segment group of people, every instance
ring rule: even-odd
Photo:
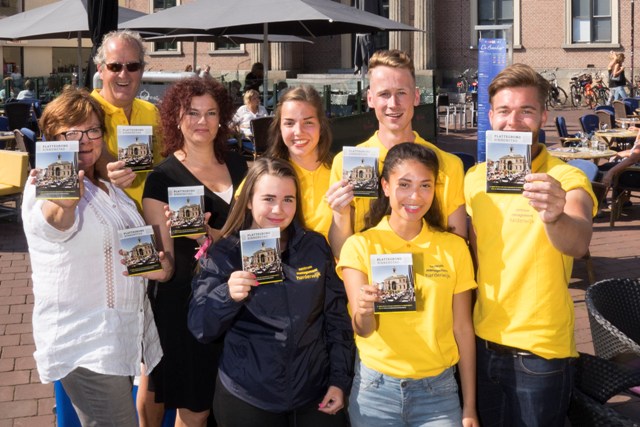
[[[486,164],[478,164],[465,175],[460,160],[420,137],[410,125],[420,98],[411,57],[398,50],[376,52],[370,59],[367,101],[378,121],[378,130],[359,147],[379,149],[380,189],[374,200],[354,196],[354,186],[343,178],[343,156],[330,153],[332,134],[317,90],[305,85],[285,91],[275,107],[268,151],[248,168],[246,162],[227,147],[234,107],[225,87],[214,79],[187,78],[174,84],[167,91],[159,108],[135,98],[144,66],[144,47],[138,35],[125,30],[107,34],[94,60],[105,85],[99,90],[67,89],[44,110],[42,128],[47,140],[80,139],[81,198],[77,200],[36,200],[33,181],[25,189],[23,217],[33,268],[35,357],[42,382],[61,380],[84,425],[138,425],[131,395],[131,376],[140,375],[137,408],[140,426],[160,426],[164,407],[177,408],[176,425],[203,426],[213,417],[219,426],[498,426],[502,425],[563,426],[572,386],[572,361],[576,356],[573,304],[567,288],[573,260],[588,251],[597,200],[584,173],[550,156],[537,137],[546,119],[545,102],[550,84],[527,65],[513,64],[498,74],[489,87],[492,129],[533,133],[532,168],[521,195],[486,193]],[[372,280],[372,255],[409,254],[414,277],[415,311],[376,313],[383,292]],[[240,230],[279,228],[282,282],[260,285],[255,275],[242,269]],[[154,227],[162,270],[133,277],[127,276],[119,258],[117,231],[145,223]],[[204,185],[206,235],[172,238],[169,231],[168,187]],[[117,159],[116,125],[153,125],[155,167],[151,173],[132,171]]]

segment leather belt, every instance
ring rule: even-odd
[[[528,351],[513,347],[508,346],[485,340],[481,340],[485,342],[484,343],[486,349],[493,351],[499,354],[502,354],[516,356],[534,356],[534,354]]]

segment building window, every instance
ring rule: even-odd
[[[238,42],[233,41],[233,36],[230,35],[231,39],[224,40],[220,40],[214,43],[211,43],[211,51],[221,53],[233,53],[242,52],[243,48],[242,44],[236,43]]]
[[[512,25],[513,47],[516,48],[520,47],[520,6],[521,0],[471,0],[471,27],[470,48],[477,48],[479,38],[502,38],[507,36],[503,31],[486,30],[478,31],[474,30],[476,25]]]
[[[565,27],[565,45],[579,47],[586,44],[597,44],[603,47],[614,47],[618,45],[619,41],[618,31],[619,17],[619,0],[565,0],[565,5],[567,20]]]
[[[180,49],[180,45],[179,42],[173,41],[168,41],[166,42],[153,42],[151,51],[154,53],[168,53],[172,54],[179,53]],[[177,6],[179,4],[178,0],[152,0],[152,12],[157,12],[169,8]]]

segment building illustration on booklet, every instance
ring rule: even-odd
[[[256,275],[256,280],[261,284],[280,282],[283,280],[280,250],[280,228],[272,228],[241,230],[240,235],[243,270],[250,272]]]
[[[78,172],[79,170],[78,161],[79,141],[43,141],[36,144],[36,168],[40,171],[36,179],[36,198],[41,199],[79,199],[80,193]]]
[[[354,197],[361,197],[376,198],[378,195],[378,172],[379,152],[379,148],[353,147],[343,147],[343,179],[354,186]]]
[[[380,293],[381,301],[374,304],[374,309],[376,313],[390,312],[416,311],[415,287],[414,282],[412,253],[401,253],[399,254],[388,254],[378,255],[374,254],[370,256],[371,264],[371,273],[373,285],[378,287]]]
[[[201,235],[206,233],[204,218],[204,186],[186,186],[182,187],[168,187],[168,196],[169,208],[171,212],[170,233],[171,237],[176,237],[196,235]]]
[[[498,193],[512,193],[517,194],[521,193],[525,182],[524,177],[531,172],[531,156],[532,132],[486,131],[486,150],[487,192]]]
[[[125,264],[128,274],[132,276],[150,272],[157,271],[162,269],[158,252],[156,248],[154,234],[152,226],[143,226],[141,227],[131,228],[118,231],[121,247],[121,254],[124,258]]]
[[[150,171],[153,166],[152,137],[153,130],[152,126],[133,126],[117,125],[118,156],[118,160],[124,160],[126,166],[137,172],[142,171]]]

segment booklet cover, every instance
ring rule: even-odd
[[[486,131],[486,147],[487,193],[521,193],[525,182],[524,177],[531,172],[531,154],[532,132],[492,131]]]
[[[168,187],[168,197],[169,207],[172,214],[171,218],[170,231],[171,237],[175,237],[195,235],[201,235],[206,233],[204,218],[204,186],[198,186]]]
[[[144,273],[161,270],[162,269],[156,247],[154,234],[152,226],[142,226],[140,227],[118,230],[119,237],[122,251],[127,269],[128,274],[132,276]]]
[[[135,126],[117,125],[118,156],[118,160],[124,160],[126,166],[137,172],[142,171],[150,171],[153,166],[152,139],[152,126]]]
[[[415,311],[416,307],[412,254],[408,253],[394,254],[370,255],[371,264],[372,284],[377,287],[381,292],[381,302],[374,304],[375,313],[392,312]]]
[[[79,141],[43,141],[36,144],[36,154],[35,165],[39,172],[36,178],[36,199],[78,199],[80,196],[78,173],[78,161]]]
[[[256,279],[261,285],[269,283],[281,282],[283,279],[280,250],[280,229],[276,227],[272,228],[240,230],[240,235],[243,270],[250,272],[256,275]]]
[[[343,179],[348,181],[354,188],[354,197],[376,198],[378,195],[378,176],[379,148],[353,147],[343,147]]]

